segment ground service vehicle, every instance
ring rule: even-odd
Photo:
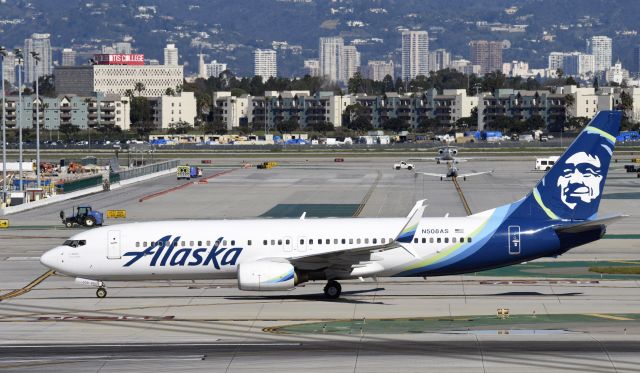
[[[402,161],[399,163],[394,164],[394,170],[398,170],[403,169],[412,170],[415,168],[413,164],[405,162],[406,161]]]
[[[558,161],[559,157],[557,156],[549,156],[551,157],[541,158],[537,158],[536,161],[535,170],[541,171],[545,171],[551,169],[552,166]]]
[[[185,179],[189,180],[191,177],[191,170],[189,166],[178,166],[177,169],[177,180],[184,179]]]
[[[71,228],[75,225],[86,226],[86,227],[103,226],[103,213],[98,211],[92,210],[92,206],[78,206],[75,212],[75,214],[67,217],[65,217],[64,211],[60,211],[60,217],[63,223],[67,228]]]

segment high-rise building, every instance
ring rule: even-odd
[[[264,82],[271,77],[277,77],[277,58],[276,51],[271,49],[256,49],[254,52],[254,76],[261,76]]]
[[[640,45],[636,45],[634,48],[633,53],[633,64],[634,72],[639,73],[640,71]]]
[[[127,42],[118,42],[113,45],[117,54],[131,54],[132,49],[131,47],[131,43]]]
[[[595,61],[595,71],[598,72],[604,71],[612,66],[612,39],[606,36],[594,36],[587,40],[587,53],[594,55]]]
[[[12,86],[16,84],[16,70],[15,72],[16,62],[15,55],[11,52],[7,52],[7,54],[4,58],[2,68],[3,76],[4,80],[9,82]]]
[[[394,64],[392,60],[389,61],[369,60],[367,64],[366,78],[376,81],[380,81],[384,80],[385,76],[389,75],[393,80],[394,76]]]
[[[419,75],[428,76],[429,72],[429,45],[428,32],[424,31],[406,31],[402,33],[402,80],[409,80],[414,78]]]
[[[562,52],[552,52],[549,54],[548,61],[548,69],[554,71],[555,71],[559,69],[563,69],[563,60],[566,53]]]
[[[221,73],[226,70],[227,70],[227,65],[228,64],[224,63],[217,62],[217,60],[213,60],[212,62],[206,65],[206,78],[211,77],[213,77],[218,78]]]
[[[343,54],[344,42],[343,38],[339,37],[321,37],[319,47],[319,58],[320,76],[327,78],[331,81],[336,82],[341,79],[341,69],[343,65],[342,60],[344,56]]]
[[[437,71],[445,69],[449,67],[451,58],[450,54],[447,50],[443,49],[436,49],[436,50],[429,52],[429,71]]]
[[[568,53],[564,55],[562,66],[563,71],[566,76],[582,76],[591,73],[595,72],[595,60],[594,56],[590,54],[586,54],[578,52],[574,52],[572,53]]]
[[[207,72],[206,65],[204,60],[204,56],[201,51],[201,53],[199,55],[198,74],[198,78],[207,78]]]
[[[64,48],[62,52],[62,58],[61,65],[64,66],[75,66],[76,64],[76,52],[72,49],[68,48]]]
[[[304,66],[305,74],[306,74],[312,77],[319,77],[320,75],[320,63],[318,59],[306,59],[308,60],[304,60]]]
[[[341,80],[346,82],[356,74],[360,69],[361,61],[360,52],[358,52],[355,46],[344,46],[343,51],[343,59],[342,57],[343,65],[341,71],[342,78]]]
[[[38,77],[52,74],[52,57],[50,39],[50,34],[45,34],[33,33],[30,38],[24,40],[24,59],[25,83],[28,84],[35,81],[36,77],[36,68]],[[32,52],[35,52],[39,54],[39,60],[36,64],[36,59],[32,56]]]
[[[502,71],[502,55],[503,43],[498,41],[474,40],[469,43],[472,65],[481,65],[481,74],[486,74],[497,70]]]
[[[175,46],[175,44],[167,44],[166,48],[164,48],[164,65],[171,66],[178,66],[179,64],[179,55],[178,50]]]

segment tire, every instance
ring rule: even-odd
[[[408,166],[407,168],[409,171],[413,170],[413,167],[412,166]]]
[[[338,282],[334,280],[330,280],[324,288],[324,293],[326,298],[331,299],[336,299],[340,297],[341,291],[341,286]]]
[[[73,223],[70,221],[66,221],[64,224],[66,228],[71,228],[73,227]]]
[[[84,225],[87,227],[91,227],[95,226],[96,222],[96,220],[92,217],[86,217],[84,221]]]
[[[106,297],[107,296],[107,292],[105,288],[101,287],[97,289],[96,294],[97,298],[101,298],[101,299]]]

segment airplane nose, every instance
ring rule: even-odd
[[[62,248],[57,247],[47,251],[41,256],[40,261],[43,265],[54,270],[58,268]]]

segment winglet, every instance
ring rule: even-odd
[[[300,220],[304,220],[306,216],[306,212],[307,211],[303,212],[299,219]]]
[[[425,202],[427,200],[418,200],[407,217],[407,221],[403,228],[396,238],[395,241],[402,243],[410,243],[413,239],[417,229],[418,225],[426,207]]]

